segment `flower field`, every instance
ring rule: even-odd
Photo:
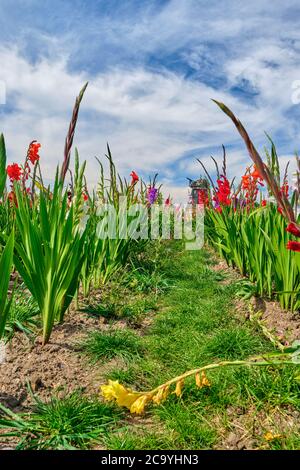
[[[134,170],[124,178],[118,174],[109,145],[103,162],[99,159],[99,179],[96,187],[88,187],[86,167],[73,143],[80,108],[86,89],[86,84],[77,97],[65,143],[64,159],[49,183],[43,172],[43,144],[34,140],[29,145],[23,162],[8,163],[4,135],[0,142],[0,448],[41,450],[108,449],[299,449],[300,358],[300,221],[299,216],[300,166],[296,155],[297,168],[292,181],[287,168],[282,172],[274,143],[269,139],[270,150],[261,158],[242,124],[224,104],[216,103],[233,122],[249,152],[249,164],[239,179],[230,179],[230,158],[224,149],[222,163],[215,161],[215,173],[211,176],[200,160],[199,169],[203,175],[193,189],[188,216],[163,189],[156,175],[146,182]],[[186,250],[185,239],[176,236],[174,228],[189,222],[195,227],[199,210],[203,214],[204,246],[198,250]],[[156,218],[158,231],[155,235],[150,223],[157,207],[163,210]],[[164,214],[168,214],[170,237],[164,237]]]

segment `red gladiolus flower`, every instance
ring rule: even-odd
[[[165,205],[168,206],[171,204],[171,201],[169,196],[165,201]]]
[[[254,165],[254,170],[251,174],[252,177],[256,179],[263,180],[263,179],[260,174],[258,170],[257,169],[256,165]]]
[[[15,181],[19,181],[21,177],[22,169],[18,164],[14,163],[15,164],[9,165],[7,167],[7,174],[11,182]]]
[[[132,178],[131,182],[131,186],[135,184],[136,184],[137,181],[139,181],[139,178],[137,174],[133,171],[130,174],[131,178]]]
[[[300,252],[300,243],[295,241],[289,241],[286,246],[287,248],[288,249],[292,251],[299,252]]]
[[[221,206],[217,206],[216,208],[215,206],[215,210],[220,213],[222,213],[222,209]]]
[[[283,215],[283,211],[281,207],[278,207],[277,210],[281,215]]]
[[[300,237],[300,230],[295,223],[292,222],[291,224],[290,222],[286,229],[286,231],[292,234],[297,237]]]
[[[266,200],[262,200],[261,206],[264,207],[267,205],[267,201]]]
[[[83,195],[83,199],[85,202],[88,201],[89,197],[87,193],[86,192],[82,192],[84,193],[81,195]]]
[[[217,204],[229,205],[231,204],[231,200],[229,199],[230,193],[230,184],[227,178],[223,175],[221,175],[219,179],[217,181],[218,188],[215,195],[213,199]]]
[[[246,174],[241,177],[242,179],[242,189],[247,189],[249,188],[249,184],[250,176],[249,174]]]
[[[35,141],[33,141],[30,145],[29,147],[27,156],[29,161],[34,165],[40,158],[40,157],[38,153],[41,146],[41,144]]]

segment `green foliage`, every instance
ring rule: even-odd
[[[207,240],[218,250],[219,255],[223,257],[230,266],[237,267],[242,275],[248,276],[250,281],[255,284],[255,294],[271,298],[275,296],[280,302],[282,308],[294,310],[298,309],[300,305],[300,258],[299,253],[287,250],[286,246],[291,237],[286,231],[286,225],[285,220],[274,205],[269,204],[265,207],[260,207],[248,212],[244,210],[235,211],[230,208],[223,208],[222,214],[212,209],[206,211],[205,219]]]
[[[141,354],[143,349],[140,340],[137,335],[127,330],[110,330],[106,332],[100,332],[96,331],[92,332],[82,344],[82,349],[90,358],[94,362],[98,361],[104,358],[109,359],[113,359],[114,357],[129,358],[133,356],[137,356]]]
[[[84,296],[89,296],[92,286],[97,288],[108,282],[120,269],[126,265],[130,253],[136,249],[136,245],[143,247],[147,244],[147,240],[134,240],[126,236],[128,229],[133,217],[124,217],[125,211],[129,209],[139,198],[143,198],[142,189],[136,191],[134,187],[129,185],[125,179],[123,180],[118,174],[114,165],[109,147],[106,148],[108,152],[106,156],[109,163],[109,174],[108,178],[104,178],[104,172],[102,163],[98,160],[101,173],[98,185],[97,192],[90,201],[89,214],[89,219],[87,225],[87,231],[86,242],[84,246],[84,260],[81,275],[81,279]],[[115,229],[113,233],[109,233],[109,220],[114,222]],[[122,205],[122,198],[126,199],[126,207]],[[111,207],[107,207],[110,203]]]
[[[52,196],[41,192],[36,206],[32,209],[27,198],[22,195],[20,188],[15,187],[18,203],[16,210],[16,223],[20,236],[16,246],[15,264],[25,284],[38,304],[41,314],[43,329],[43,344],[48,343],[55,320],[62,322],[64,314],[71,302],[77,289],[79,276],[83,261],[83,248],[85,236],[81,234],[75,221],[77,214],[72,207],[67,211],[67,195],[62,193],[62,188],[57,175]]]
[[[204,348],[204,354],[213,359],[224,359],[226,360],[243,359],[264,350],[261,345],[264,344],[259,338],[246,328],[239,326],[231,326],[231,327],[219,329],[214,334],[207,342]]]
[[[115,423],[120,414],[110,406],[84,397],[79,392],[75,392],[62,398],[52,397],[50,401],[44,403],[39,398],[35,397],[35,402],[34,407],[31,413],[25,413],[17,414],[6,408],[0,404],[0,411],[2,411],[2,417],[0,414],[0,428],[6,431],[2,436],[14,436],[19,440],[15,450],[60,450],[87,449],[93,444],[103,438],[107,434],[109,427]]]
[[[12,232],[0,257],[0,271],[1,275],[0,280],[0,341],[5,333],[5,326],[9,315],[12,299],[8,300],[8,293],[12,264],[13,260],[14,240],[14,232]]]
[[[136,268],[131,270],[124,276],[124,280],[125,284],[131,288],[141,292],[151,292],[160,293],[167,290],[169,287],[169,283],[164,274],[156,271],[152,272],[147,271],[143,268]]]
[[[17,288],[15,290],[13,297],[9,314],[7,320],[5,328],[5,337],[10,341],[14,335],[16,331],[19,331],[30,337],[34,334],[34,331],[39,324],[39,317],[38,319],[39,310],[37,304],[31,295],[27,293],[23,284]]]

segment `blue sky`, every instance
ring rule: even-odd
[[[258,149],[262,152],[266,142],[264,131],[268,132],[276,142],[283,166],[299,147],[300,107],[292,102],[293,82],[300,79],[300,6],[298,0],[276,1],[255,0],[248,4],[244,1],[194,0],[42,0],[0,0],[0,82],[6,87],[6,105],[0,105],[0,130],[5,133],[10,161],[22,161],[26,147],[33,138],[39,140],[43,145],[41,153],[44,171],[50,180],[56,165],[62,159],[64,140],[75,96],[86,80],[90,83],[83,102],[76,137],[81,158],[87,160],[87,175],[91,184],[96,184],[98,168],[94,156],[103,157],[107,140],[122,175],[126,176],[133,169],[145,177],[158,171],[166,189],[182,199],[186,194],[186,177],[199,177],[200,169],[194,158],[200,158],[213,170],[209,156],[221,157],[221,144],[226,145],[231,176],[240,175],[250,161],[245,149],[232,125],[209,98],[222,100],[233,109],[248,129]]]

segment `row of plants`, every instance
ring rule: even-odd
[[[148,184],[144,183],[135,172],[131,172],[131,182],[119,176],[114,165],[109,147],[107,149],[108,177],[105,176],[104,165],[99,161],[99,182],[97,188],[89,192],[85,177],[85,162],[80,166],[79,156],[76,148],[74,171],[70,167],[70,157],[79,109],[86,87],[85,86],[77,97],[66,141],[63,164],[57,168],[53,184],[45,186],[40,163],[40,150],[41,144],[36,141],[30,143],[23,166],[17,163],[7,165],[5,142],[2,134],[0,140],[0,266],[1,273],[0,286],[0,340],[5,334],[5,329],[14,295],[15,286],[22,281],[32,296],[38,307],[42,328],[42,341],[44,345],[49,341],[54,323],[62,323],[73,299],[82,291],[85,297],[89,297],[92,288],[97,288],[107,281],[122,267],[127,263],[130,253],[142,249],[147,241],[122,235],[134,217],[125,218],[121,216],[120,200],[126,200],[126,209],[137,203],[149,208],[161,198],[159,189],[156,185],[156,178]],[[116,230],[112,237],[107,228],[107,219],[103,216],[109,204],[115,210]],[[7,179],[10,186],[7,190]]]
[[[288,177],[288,164],[282,176],[280,170],[279,161],[275,146],[269,136],[271,151],[266,150],[266,161],[264,162],[256,150],[247,133],[242,125],[225,105],[218,103],[221,108],[230,116],[244,139],[253,163],[246,170],[240,181],[230,180],[227,175],[226,154],[224,149],[222,170],[215,159],[217,178],[215,183],[200,160],[200,162],[206,174],[206,188],[199,191],[199,202],[205,206],[205,224],[207,240],[227,262],[227,264],[238,269],[242,275],[248,277],[250,283],[244,283],[244,290],[260,295],[278,299],[283,309],[298,310],[300,306],[300,244],[297,240],[300,236],[298,209],[299,193],[299,160],[296,155],[297,169],[294,175],[294,185],[289,184]]]

